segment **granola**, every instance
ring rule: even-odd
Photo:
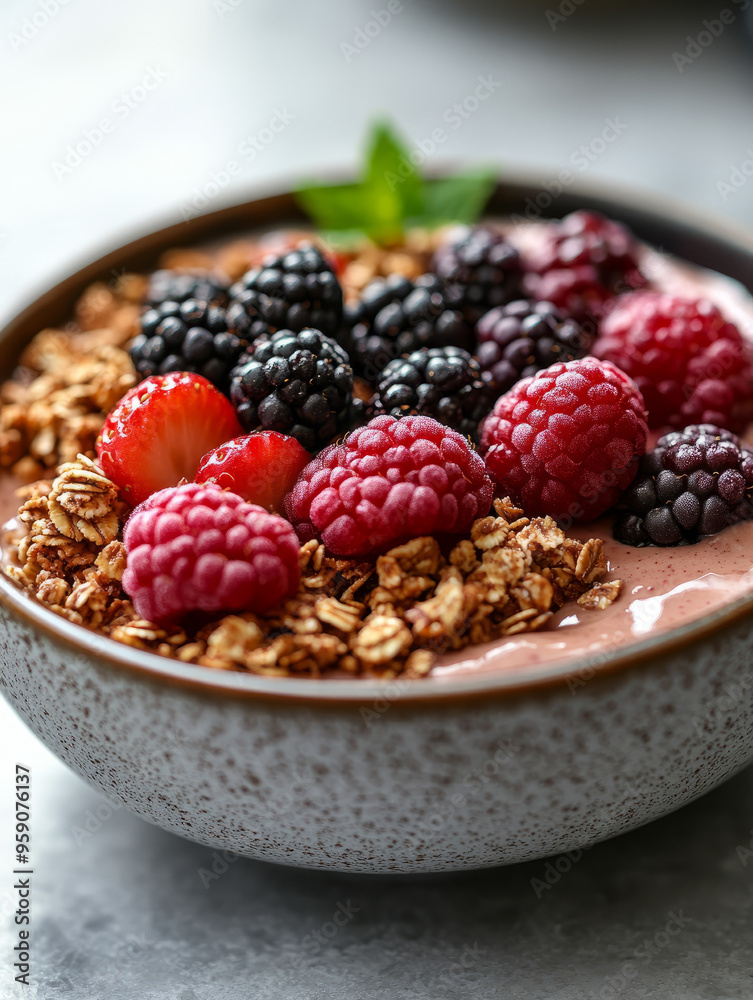
[[[301,580],[297,595],[266,615],[230,614],[204,625],[193,634],[178,626],[162,626],[139,619],[120,583],[127,558],[121,538],[126,509],[113,485],[90,458],[83,455],[59,468],[56,478],[23,488],[19,517],[27,530],[16,539],[16,559],[5,570],[40,601],[69,620],[93,628],[124,644],[206,667],[279,676],[322,676],[336,672],[354,675],[425,677],[442,652],[541,628],[561,605],[575,597],[582,606],[603,609],[619,595],[620,581],[604,582],[607,566],[600,540],[581,542],[567,538],[550,518],[526,519],[507,499],[495,501],[496,515],[476,520],[467,539],[459,540],[445,558],[436,539],[427,536],[409,540],[372,561],[332,558],[315,539],[300,547]]]

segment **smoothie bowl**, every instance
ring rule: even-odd
[[[386,247],[360,241],[332,249],[287,195],[253,201],[153,233],[82,270],[31,305],[2,334],[4,507],[0,682],[10,703],[53,752],[112,800],[166,829],[218,849],[283,863],[362,872],[435,872],[497,865],[575,850],[651,820],[702,794],[753,760],[753,518],[753,456],[744,440],[753,415],[748,339],[753,305],[743,284],[753,271],[753,240],[614,196],[570,188],[554,206],[562,221],[530,220],[535,184],[497,184],[482,224],[412,230]]]

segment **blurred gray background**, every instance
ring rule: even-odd
[[[243,0],[65,0],[7,0],[0,9],[0,319],[11,315],[38,289],[127,238],[205,206],[211,209],[334,167],[355,166],[368,121],[390,114],[410,145],[422,142],[477,85],[479,75],[493,82],[493,94],[438,147],[431,161],[482,161],[547,181],[568,167],[584,182],[615,182],[753,226],[753,106],[753,47],[745,28],[749,0],[655,3],[392,0],[389,24],[367,28],[387,2]],[[237,861],[206,889],[199,873],[215,864],[211,852],[164,834],[110,806],[58,763],[2,704],[0,708],[0,780],[7,789],[16,759],[34,767],[34,987],[21,993],[11,982],[9,909],[10,823],[0,821],[0,997],[220,1000],[235,998],[666,998],[721,1000],[753,996],[750,928],[753,921],[753,771],[746,772],[703,800],[643,830],[590,850],[547,890],[534,889],[548,872],[545,861],[489,873],[415,882],[348,879]],[[331,942],[312,945],[336,908],[349,902],[359,911]],[[671,913],[683,913],[683,931],[671,939],[663,931]],[[617,138],[601,141],[608,120],[619,125]]]

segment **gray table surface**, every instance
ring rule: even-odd
[[[282,186],[288,178],[354,162],[367,120],[387,111],[413,144],[429,136],[451,106],[473,92],[479,73],[495,81],[493,95],[448,138],[436,155],[530,169],[538,181],[552,178],[601,133],[606,119],[618,119],[627,127],[580,172],[581,181],[616,181],[685,201],[747,226],[753,225],[753,187],[743,171],[753,145],[753,112],[750,101],[753,51],[742,28],[744,0],[728,0],[736,20],[688,63],[677,58],[723,9],[721,2],[676,4],[510,3],[403,0],[390,23],[355,56],[344,48],[386,3],[252,0],[130,0],[15,0],[0,9],[0,127],[0,317],[10,316],[34,291],[81,261],[162,219],[176,220],[207,183],[235,159],[240,169],[211,201],[213,207],[245,197],[255,186]],[[641,830],[589,850],[557,879],[545,861],[483,873],[417,880],[362,879],[291,870],[239,859],[205,889],[199,871],[212,865],[212,853],[115,811],[54,758],[3,704],[0,708],[0,780],[8,793],[15,760],[34,768],[34,860],[33,985],[27,990],[12,984],[8,862],[0,879],[0,996],[203,999],[316,997],[750,998],[753,994],[753,769],[701,800]],[[258,136],[276,110],[285,111],[290,123],[252,158],[240,151],[245,138]],[[71,171],[62,170],[67,152],[105,119],[113,125]],[[338,905],[353,915],[332,940],[326,936]],[[9,859],[10,816],[0,820],[0,856]]]

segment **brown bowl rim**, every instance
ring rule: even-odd
[[[694,621],[654,637],[632,643],[616,652],[555,661],[506,673],[500,669],[413,680],[273,678],[237,671],[223,671],[181,662],[123,644],[59,617],[0,573],[0,601],[5,611],[64,647],[88,654],[110,666],[127,669],[142,680],[186,687],[205,694],[329,706],[441,703],[525,694],[542,689],[568,686],[574,694],[582,685],[677,652],[747,619],[753,627],[753,593]],[[177,245],[189,245],[235,231],[236,235],[269,224],[278,226],[305,219],[289,191],[228,205],[181,223],[160,227],[109,252],[46,290],[0,331],[0,365],[6,368],[25,342],[42,327],[61,322],[84,287],[117,267],[150,267],[162,251]],[[740,258],[735,277],[742,281],[753,260],[753,234],[675,201],[613,185],[573,184],[557,200],[557,216],[579,207],[592,207],[628,222],[646,240],[645,230],[659,233],[664,226],[673,231],[676,242],[685,240],[707,259],[693,261],[709,268],[715,248]],[[509,215],[511,201],[521,204],[543,190],[529,176],[503,176],[490,202],[490,210],[504,206]]]

